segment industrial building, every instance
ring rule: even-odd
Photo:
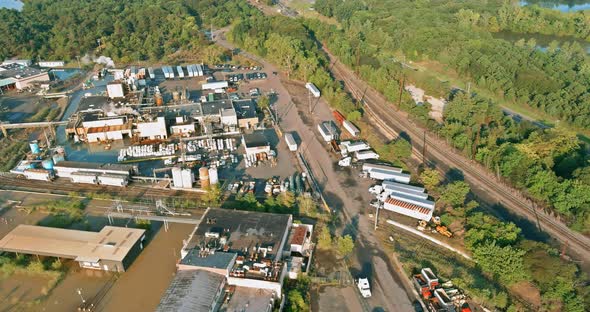
[[[124,272],[143,249],[143,243],[145,239],[145,230],[106,226],[99,232],[91,232],[38,226],[26,225],[19,225],[0,240],[0,251],[71,259],[79,263],[80,267],[99,270],[119,272]]]
[[[51,80],[47,71],[20,64],[16,62],[0,66],[0,90],[11,90],[16,89],[21,90],[32,86],[37,83],[43,83]]]
[[[124,186],[128,185],[131,175],[137,172],[137,167],[132,165],[114,164],[101,164],[80,162],[62,161],[52,167],[56,176],[64,178],[70,178],[73,183],[99,184],[113,186]]]
[[[245,148],[245,154],[248,156],[255,155],[263,153],[268,155],[271,151],[270,144],[268,140],[262,131],[256,131],[250,134],[246,134],[242,135],[242,143]]]
[[[284,252],[292,224],[292,216],[288,215],[219,209],[208,209],[200,223],[191,234],[181,252],[181,259],[177,266],[178,272],[161,301],[157,311],[271,311],[275,304],[282,296],[282,281],[287,275],[287,267],[283,261]],[[296,234],[295,244],[305,244],[307,235]],[[220,295],[221,289],[225,289],[226,301]],[[295,232],[300,233],[309,231],[307,227]]]
[[[152,140],[159,139],[168,139],[168,134],[165,117],[163,116],[159,116],[154,119],[149,121],[139,122],[136,125],[135,136],[141,139],[148,139]]]
[[[237,116],[238,120],[238,127],[243,128],[249,129],[258,125],[259,121],[256,107],[256,103],[250,99],[243,100],[239,100],[233,101]]]

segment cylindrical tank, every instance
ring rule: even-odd
[[[209,177],[210,185],[214,185],[218,183],[218,173],[217,168],[210,168],[208,173],[209,175]]]
[[[209,169],[206,167],[201,167],[199,170],[199,177],[202,189],[208,187],[210,183],[209,176]]]
[[[36,141],[31,141],[29,145],[30,145],[31,152],[34,154],[39,154],[41,152],[38,141],[34,140]]]
[[[66,155],[65,154],[65,148],[62,146],[57,146],[55,149],[55,153],[60,154]]]
[[[53,170],[54,164],[53,160],[51,158],[47,158],[41,162],[43,169],[49,170]]]
[[[180,93],[178,91],[174,91],[172,94],[173,96],[173,100],[175,101],[179,101],[180,99]]]
[[[155,96],[155,102],[156,106],[162,106],[163,104],[163,98],[161,94],[160,93],[156,93]]]

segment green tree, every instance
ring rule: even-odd
[[[356,110],[354,111],[353,111],[348,114],[347,113],[346,119],[352,122],[354,122],[360,120],[362,116],[362,113],[360,111]]]
[[[340,236],[337,238],[336,245],[337,250],[339,254],[343,257],[348,257],[352,252],[354,248],[354,243],[351,236],[350,235],[346,235],[344,236]]]
[[[467,247],[472,250],[477,247],[487,242],[495,242],[497,246],[503,247],[504,246],[513,245],[520,239],[521,229],[513,223],[503,222],[492,216],[479,212],[470,216],[467,220],[467,225],[468,229],[465,235],[465,242]]]
[[[293,208],[294,205],[296,200],[294,193],[289,191],[284,191],[286,192],[282,192],[278,197],[278,200],[279,204],[287,208]]]
[[[452,206],[453,207],[457,207],[462,206],[465,202],[467,196],[470,191],[470,187],[466,182],[462,181],[456,181],[446,185],[443,189],[441,193],[440,200]]]
[[[427,190],[432,192],[432,191],[436,190],[436,187],[441,183],[442,179],[442,177],[439,171],[435,169],[430,168],[426,168],[420,175],[420,178],[422,182]]]
[[[257,99],[257,103],[258,107],[262,110],[265,110],[269,108],[270,104],[270,98],[266,95],[262,95]]]
[[[222,193],[218,185],[213,185],[205,188],[206,192],[202,197],[202,201],[208,205],[210,206],[214,206],[215,207],[220,205]]]
[[[324,224],[317,225],[321,228],[320,229],[318,236],[318,248],[323,249],[330,249],[332,246],[332,237],[329,229],[325,224]]]
[[[287,296],[287,300],[289,304],[287,306],[287,311],[295,312],[306,311],[310,311],[310,309],[308,305],[302,295],[298,290],[290,290]]]
[[[482,269],[483,271],[491,274],[502,282],[510,285],[528,279],[529,277],[527,273],[528,272],[524,264],[523,257],[526,253],[525,251],[509,246],[500,247],[494,242],[489,242],[475,248],[473,255],[475,260]]]
[[[316,212],[317,206],[315,202],[312,197],[304,194],[302,194],[297,197],[297,203],[299,208],[299,212],[302,214],[308,215],[313,214]]]

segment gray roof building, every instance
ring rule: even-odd
[[[162,298],[156,311],[161,312],[205,312],[216,311],[225,283],[225,276],[218,274],[202,270],[179,270]]]

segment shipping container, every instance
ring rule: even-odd
[[[200,77],[200,76],[204,76],[204,71],[202,66],[198,64],[195,65],[197,73],[196,75]]]
[[[129,182],[128,176],[124,175],[102,174],[104,175],[98,175],[97,180],[99,184],[104,185],[115,186],[119,186],[123,187],[128,185],[128,180]]]
[[[427,193],[413,191],[405,189],[399,187],[389,186],[383,186],[383,192],[387,194],[391,194],[396,193],[413,197],[421,199],[428,199],[428,196],[429,197]]]
[[[343,122],[346,120],[345,118],[339,111],[335,110],[334,112],[333,110],[333,116],[336,121],[338,124],[338,125],[342,126]]]
[[[70,176],[73,183],[98,184],[97,183],[97,175],[96,173],[82,172],[72,172]]]
[[[177,66],[176,68],[178,73],[178,77],[180,78],[184,78],[185,76],[184,71],[182,67],[183,66]]]
[[[152,67],[148,67],[148,74],[150,79],[153,80],[155,79],[155,73],[153,68]]]
[[[229,85],[227,81],[219,81],[215,82],[211,82],[202,84],[202,90],[213,90],[227,88]]]
[[[375,164],[368,163],[364,163],[362,166],[362,171],[369,172],[374,169],[379,169],[394,172],[398,173],[402,173],[402,169],[400,168],[387,165]]]

